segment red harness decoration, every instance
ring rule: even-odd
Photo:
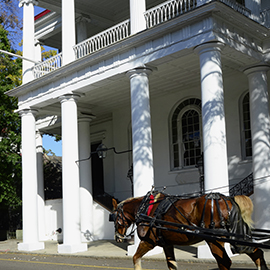
[[[149,203],[148,211],[147,212],[148,217],[149,216],[151,211],[153,207],[154,200],[154,196],[151,194],[149,198],[150,198]]]

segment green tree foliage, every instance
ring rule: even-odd
[[[45,198],[46,200],[53,199],[57,199],[62,198],[62,159],[61,157],[57,157],[51,150],[44,150],[44,156],[43,154],[44,162],[44,186]]]
[[[21,84],[21,76],[22,62],[20,58],[14,59],[8,55],[0,52],[0,211],[1,216],[5,208],[9,212],[21,206],[21,157],[20,152],[21,138],[20,134],[21,130],[20,125],[20,118],[18,114],[14,113],[14,110],[17,109],[17,99],[8,96],[4,93]],[[3,50],[15,53],[15,52],[11,47],[10,41],[8,37],[8,31],[4,29],[3,25],[0,23],[0,49]],[[0,221],[0,228],[7,224],[2,225]]]

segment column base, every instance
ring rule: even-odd
[[[63,255],[63,253],[70,254],[74,253],[87,251],[88,247],[87,248],[87,243],[81,243],[79,244],[64,244],[58,245],[58,253],[62,253]]]
[[[210,248],[209,248],[208,244],[203,245],[199,246],[198,245],[197,252],[197,258],[206,259],[215,259],[211,252]],[[230,248],[230,244],[229,243],[225,243],[225,248],[226,252],[229,257],[237,256],[239,254],[233,254]]]
[[[40,250],[45,248],[44,243],[45,242],[38,242],[34,243],[19,243],[18,246],[17,245],[19,251],[31,251]]]
[[[160,254],[163,252],[163,248],[158,246],[156,246],[156,247],[145,254],[144,257],[146,256],[150,256]],[[129,245],[127,248],[127,255],[129,256],[133,256],[136,252],[138,247],[139,246],[135,244],[133,245]]]

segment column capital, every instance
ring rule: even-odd
[[[210,42],[204,43],[199,45],[194,48],[194,52],[198,54],[209,52],[214,50],[221,51],[225,46],[225,44],[221,42],[217,41],[212,41],[214,42]]]
[[[79,116],[78,120],[79,124],[81,122],[89,122],[89,124],[92,120],[96,119],[96,116],[92,114],[90,114],[80,113]]]
[[[66,94],[61,96],[57,99],[59,99],[61,103],[68,101],[71,101],[72,100],[76,102],[81,96],[82,95],[76,94]]]
[[[85,23],[90,23],[91,21],[91,17],[89,15],[85,14],[79,14],[81,15],[77,18],[76,19],[76,23],[84,22]]]
[[[35,116],[38,112],[38,110],[36,109],[29,108],[20,110],[16,111],[18,112],[20,116],[24,116],[28,114],[31,114]]]
[[[38,5],[38,3],[39,5],[38,0],[20,0],[19,5],[19,7],[21,7],[25,4],[28,5],[29,4]]]
[[[266,71],[270,70],[270,65],[262,63],[263,64],[260,64],[248,67],[247,68],[243,70],[244,74],[248,75],[247,76],[253,73],[260,72],[268,72]]]
[[[130,70],[126,72],[126,75],[130,78],[134,76],[135,75],[140,75],[144,74],[148,76],[153,72],[153,69],[148,67],[137,67],[139,68],[135,68]]]

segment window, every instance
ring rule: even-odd
[[[252,144],[250,120],[250,116],[249,97],[249,93],[247,93],[242,97],[240,105],[241,109],[241,132],[242,152],[242,157],[243,159],[247,159],[252,157]]]
[[[196,164],[198,160],[201,156],[201,101],[195,98],[191,98],[186,100],[179,104],[173,112],[171,120],[171,131],[172,137],[171,139],[172,143],[171,147],[172,155],[172,168],[175,169],[197,165]]]

